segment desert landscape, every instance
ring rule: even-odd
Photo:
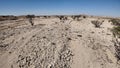
[[[83,15],[55,15],[45,16],[26,15],[22,16],[0,16],[0,68],[120,68],[120,18],[104,17],[97,16]]]

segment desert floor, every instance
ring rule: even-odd
[[[72,19],[72,18],[68,16],[66,20],[60,20],[59,18],[55,17],[46,18],[44,17],[35,17],[33,20],[34,25],[32,26],[28,19],[24,19],[12,20],[0,21],[0,68],[120,68],[120,66],[118,60],[115,55],[114,38],[113,33],[110,31],[113,27],[112,22],[109,22],[109,19],[105,18],[92,17],[88,17],[84,18],[80,16],[78,20]],[[103,23],[99,27],[95,27],[95,25],[90,21],[96,21],[96,20]]]

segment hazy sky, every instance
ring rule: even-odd
[[[29,14],[44,15],[57,15],[64,14],[62,15],[67,14],[87,14],[91,15],[110,16],[119,16],[120,18],[120,0],[0,0],[0,15],[24,15]]]

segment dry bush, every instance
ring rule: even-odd
[[[112,31],[113,31],[114,36],[116,36],[120,37],[120,26],[115,26],[117,27],[114,27]]]
[[[115,55],[118,61],[120,60],[120,42],[116,39],[114,43],[116,53],[115,51]]]
[[[83,18],[86,18],[86,16],[83,16]]]
[[[26,18],[34,18],[36,16],[34,15],[27,15]]]
[[[113,19],[109,20],[111,21],[113,25],[118,26],[120,26],[120,19]]]
[[[114,35],[115,36],[116,36],[120,37],[120,20],[118,19],[112,19],[109,21],[111,21],[113,25],[115,25],[112,30]]]
[[[59,16],[57,17],[61,20],[67,20],[67,17],[63,16]]]
[[[118,19],[112,19],[110,20],[114,26],[112,30],[114,36],[118,38],[120,38],[120,20]],[[120,43],[116,38],[115,42],[115,46],[114,44],[116,52],[115,54],[117,59],[120,60]]]
[[[61,21],[64,17],[65,16],[58,16],[58,17]]]
[[[91,22],[96,28],[100,28],[100,27],[102,24],[103,23],[97,20],[93,20],[95,21],[91,21]]]
[[[32,27],[34,25],[33,18],[35,18],[35,15],[27,15],[26,18],[28,18],[30,23],[31,23]]]
[[[7,15],[9,16],[0,16],[0,21],[11,20],[17,20],[19,18],[15,16],[11,16]]]
[[[41,16],[46,19],[51,18],[51,16]]]
[[[76,16],[71,16],[73,20],[77,20],[78,21],[81,16],[82,15],[74,15]]]

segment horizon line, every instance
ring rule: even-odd
[[[114,16],[102,15],[98,15],[86,14],[34,14],[30,13],[32,14],[22,14],[18,15],[12,14],[5,14],[7,15],[3,14],[4,15],[0,14],[0,16],[24,16],[29,15],[42,16],[70,16],[74,15],[72,16],[79,15],[91,16],[96,17],[109,17],[120,18],[120,16]]]

